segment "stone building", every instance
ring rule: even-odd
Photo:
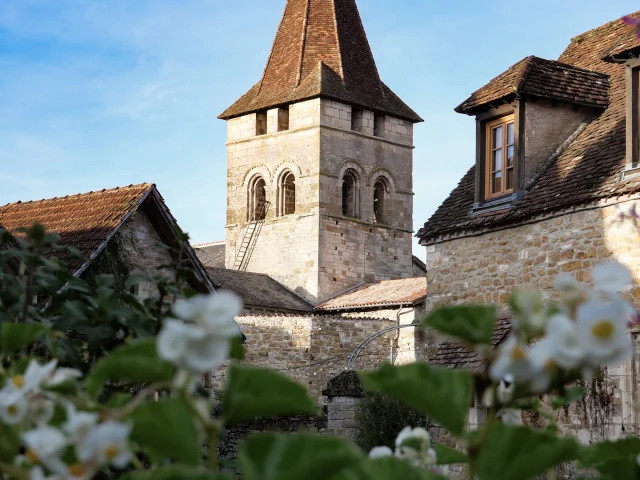
[[[175,247],[182,252],[182,261],[193,269],[194,274],[189,281],[191,287],[202,293],[213,292],[213,285],[200,261],[188,242],[181,241],[177,234],[179,227],[154,184],[141,184],[125,187],[36,201],[11,203],[0,207],[0,221],[7,231],[30,227],[36,221],[42,223],[50,231],[59,235],[61,244],[77,248],[87,260],[82,261],[75,258],[67,259],[74,276],[81,277],[106,254],[118,257],[132,276],[141,272],[150,275],[161,273],[171,277],[174,272],[164,266],[176,264],[178,258],[169,250],[158,245],[163,244]],[[155,287],[149,283],[143,282],[133,287],[133,291],[142,298],[155,295]]]
[[[528,56],[472,94],[455,110],[476,118],[476,157],[469,171],[417,235],[427,250],[427,311],[439,305],[467,302],[506,304],[508,294],[516,288],[533,288],[541,290],[546,300],[558,297],[553,288],[553,278],[565,271],[584,281],[590,281],[590,269],[595,263],[614,258],[630,267],[637,282],[624,294],[640,306],[640,231],[635,217],[640,201],[640,145],[638,89],[640,47],[633,27],[617,20],[574,37],[557,61]],[[636,366],[627,365],[610,369],[590,399],[598,400],[593,408],[565,417],[565,428],[573,431],[585,442],[592,438],[638,432]],[[450,344],[438,354],[440,364],[453,367],[466,363],[451,355]]]
[[[412,277],[413,187],[412,181],[413,125],[422,119],[394,94],[381,80],[354,0],[288,0],[262,79],[218,117],[228,121],[227,216],[226,255],[228,268],[268,274],[312,303],[317,303],[361,282]]]

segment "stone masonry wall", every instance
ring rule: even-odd
[[[382,319],[347,319],[333,316],[255,315],[241,315],[237,320],[246,338],[246,362],[253,365],[261,365],[281,371],[306,386],[314,397],[321,399],[321,393],[328,381],[346,368],[348,358],[356,347],[367,337],[393,324],[390,320]],[[361,354],[357,365],[358,369],[373,368],[390,359],[392,333],[380,337],[368,345],[367,349]],[[224,384],[225,368],[221,368],[213,375],[213,387],[217,390]]]
[[[125,259],[132,275],[143,273],[148,275],[161,274],[173,279],[175,272],[165,269],[158,269],[162,265],[169,265],[174,262],[167,250],[158,246],[162,241],[145,213],[140,210],[129,218],[118,234],[121,240]],[[147,298],[158,294],[155,286],[146,282],[139,284],[137,295],[143,298]]]
[[[256,114],[251,114],[230,120],[228,125],[227,222],[226,248],[227,262],[232,265],[248,228],[249,192],[252,180],[260,176],[266,181],[266,197],[271,205],[250,257],[248,271],[267,273],[313,303],[321,301],[363,280],[411,277],[412,263],[411,256],[413,203],[412,180],[413,124],[386,115],[376,136],[352,130],[352,106],[324,99],[313,99],[289,105],[287,130],[277,121],[278,111],[266,112],[267,134],[256,135]],[[342,178],[347,167],[353,169],[358,175],[358,219],[342,218]],[[277,217],[276,202],[279,182],[283,173],[289,169],[295,176],[295,214]],[[373,183],[382,176],[388,188],[384,200],[386,225],[375,225],[373,211]],[[373,112],[363,111],[358,130],[369,132],[369,120],[373,121]]]
[[[621,219],[621,213],[629,212],[632,206],[640,207],[640,201],[630,200],[614,204],[602,204],[595,208],[569,212],[555,218],[541,219],[535,223],[467,238],[450,239],[427,246],[427,280],[428,286],[427,311],[439,305],[466,303],[496,303],[504,306],[510,292],[518,288],[532,288],[540,290],[546,300],[558,298],[558,294],[553,287],[554,278],[561,273],[569,273],[581,281],[591,282],[590,268],[595,264],[611,259],[616,259],[631,269],[636,283],[622,294],[640,307],[640,247],[640,232],[631,221]],[[638,336],[634,334],[635,362],[607,369],[596,381],[587,384],[586,398],[560,414],[558,420],[561,430],[573,434],[584,443],[604,438],[614,438],[623,434],[636,434],[638,430],[637,398],[639,385],[636,373],[640,364],[640,350]]]

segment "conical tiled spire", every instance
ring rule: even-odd
[[[381,82],[359,13],[354,0],[288,0],[263,76],[260,82],[219,117],[225,119],[296,101],[321,96],[346,102],[414,121],[421,121],[420,117],[403,102]]]

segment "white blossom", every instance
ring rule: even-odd
[[[578,333],[576,323],[572,321],[564,314],[556,314],[550,319],[547,329],[547,335],[543,341],[548,347],[547,352],[550,358],[544,358],[544,362],[551,361],[560,368],[567,369],[573,369],[579,366],[583,362],[586,352]]]
[[[223,337],[229,337],[238,336],[240,332],[235,319],[242,311],[242,302],[239,296],[229,291],[219,291],[211,295],[201,295],[185,300],[176,303],[173,308],[174,314],[179,318],[192,322],[201,327],[211,334]]]
[[[26,456],[33,464],[40,464],[55,472],[59,472],[64,468],[64,464],[60,458],[60,456],[68,444],[67,438],[58,429],[48,426],[41,426],[37,428],[26,432],[21,435],[21,439],[26,448]]]
[[[608,364],[620,362],[631,357],[631,345],[629,336],[626,330],[626,320],[623,309],[618,304],[597,300],[593,300],[579,306],[577,312],[577,328],[581,344],[585,350],[587,363],[595,367],[601,364]]]
[[[504,344],[500,347],[498,357],[490,368],[490,376],[495,381],[499,381],[507,375],[511,373],[515,382],[519,384],[527,383],[535,374],[535,368],[531,361],[528,347],[520,343],[515,336],[510,336]]]
[[[52,374],[49,378],[45,378],[43,384],[46,387],[54,387],[62,384],[66,382],[79,378],[83,375],[79,370],[67,368],[57,368]]]
[[[526,289],[515,293],[512,298],[514,309],[514,324],[517,328],[521,328],[529,332],[536,333],[544,331],[547,320],[544,301],[539,291],[530,289]]]
[[[46,476],[43,470],[40,466],[36,466],[29,470],[29,480],[64,480],[61,476],[57,474]]]
[[[119,468],[123,468],[128,465],[131,454],[128,445],[128,440],[133,425],[110,421],[99,425],[90,430],[82,442],[76,445],[76,451],[78,459],[83,462],[93,461],[99,464],[110,463]]]
[[[3,398],[0,394],[0,420],[9,425],[16,425],[24,421],[28,410],[28,403],[25,397],[21,395],[8,397]]]
[[[393,451],[388,447],[384,446],[377,446],[372,449],[369,453],[369,458],[376,459],[374,458],[379,458],[391,456],[393,455]]]
[[[505,408],[507,409],[502,409],[498,412],[496,416],[502,423],[510,425],[516,425],[521,423],[521,410],[517,409]]]
[[[622,264],[616,261],[611,261],[598,264],[592,268],[592,278],[596,289],[606,292],[616,293],[620,291],[624,288],[632,283],[633,279],[631,274],[628,268]]]
[[[66,409],[66,421],[62,426],[62,430],[68,435],[71,442],[75,444],[82,442],[91,430],[98,422],[98,414],[81,411],[78,411],[73,404],[69,404]]]

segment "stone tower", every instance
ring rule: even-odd
[[[380,79],[355,0],[288,0],[262,79],[218,118],[228,121],[227,233],[226,242],[227,267],[266,273],[313,302],[321,301],[364,281],[410,277],[412,268],[412,234],[413,192],[412,187],[413,125],[423,120],[385,85]]]

